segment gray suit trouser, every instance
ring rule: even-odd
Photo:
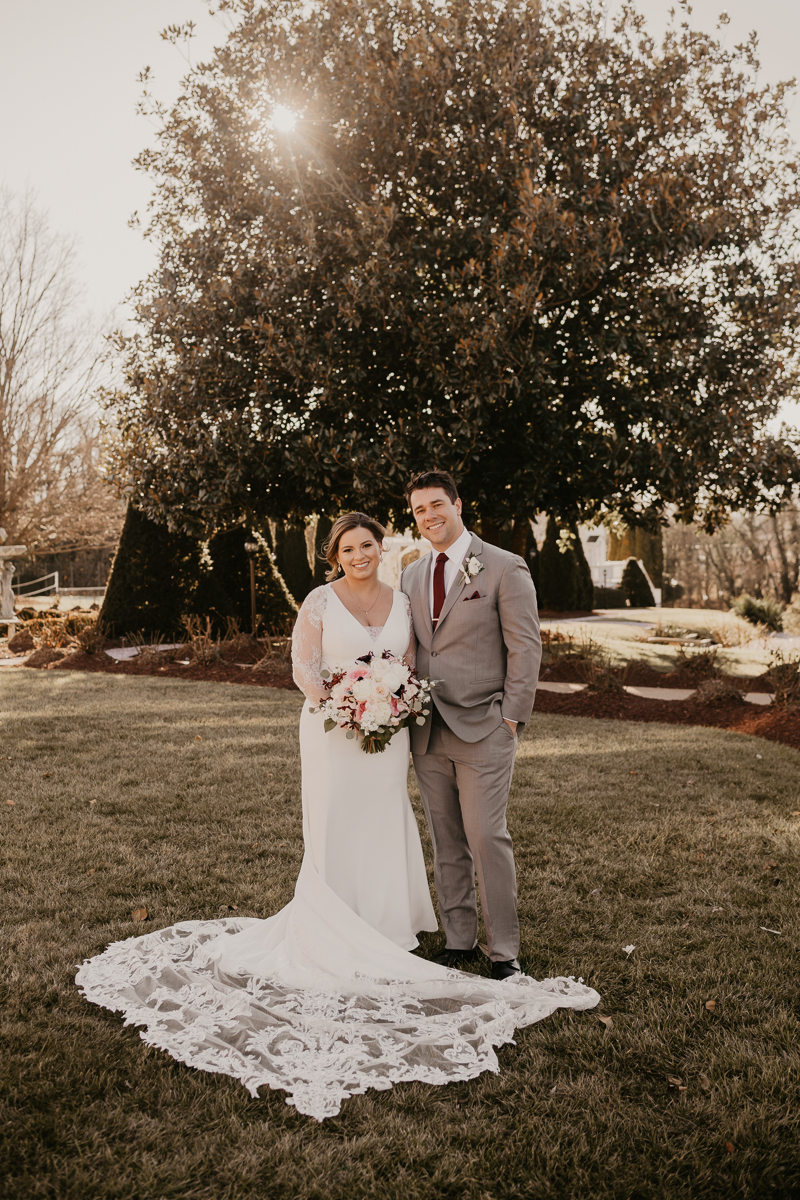
[[[516,876],[512,842],[506,824],[506,810],[518,740],[505,722],[491,734],[475,744],[462,741],[445,725],[435,709],[427,752],[412,757],[434,849],[436,889],[447,948],[468,949],[477,945],[478,923],[475,877],[477,873],[489,954],[492,961],[507,961],[518,957],[519,947]]]

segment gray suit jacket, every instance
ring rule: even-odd
[[[531,718],[537,683],[541,652],[536,592],[527,566],[522,558],[473,537],[466,559],[474,554],[486,568],[464,585],[459,574],[447,593],[437,626],[433,629],[430,607],[430,574],[435,553],[428,554],[404,568],[399,588],[409,596],[418,645],[417,666],[420,673],[441,681],[433,691],[434,704],[446,724],[461,740],[474,743],[490,735],[506,717],[523,725]],[[423,726],[410,726],[412,752],[424,754],[430,737],[431,720]]]

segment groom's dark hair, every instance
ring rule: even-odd
[[[443,489],[453,504],[458,498],[458,492],[456,484],[452,476],[447,471],[434,469],[421,472],[412,476],[406,485],[405,496],[410,507],[411,501],[411,496],[414,491],[431,488],[439,488]]]

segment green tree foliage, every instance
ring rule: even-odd
[[[634,558],[629,558],[622,575],[620,589],[632,608],[652,607],[656,600],[638,561]]]
[[[229,598],[215,576],[202,563],[202,546],[196,538],[182,532],[172,532],[164,525],[154,521],[129,504],[98,622],[112,637],[136,633],[151,636],[158,634],[169,640],[181,635],[185,615],[210,615],[217,624],[233,612]]]
[[[111,471],[149,515],[194,530],[256,512],[278,520],[349,507],[406,517],[401,487],[411,470],[435,464],[453,470],[476,514],[502,528],[542,510],[584,520],[614,509],[629,525],[656,524],[666,504],[715,528],[729,508],[776,504],[800,478],[796,436],[771,437],[766,426],[795,384],[800,274],[795,243],[798,179],[784,124],[784,89],[760,82],[754,43],[728,49],[678,16],[657,46],[632,8],[624,7],[606,35],[601,5],[479,0],[266,0],[230,0],[231,33],[212,61],[193,70],[176,105],[163,119],[155,148],[139,157],[155,188],[148,235],[160,246],[160,266],[138,290],[139,333],[118,339],[125,384],[108,399],[120,432]],[[278,103],[298,115],[292,130],[273,119]]]
[[[538,587],[540,607],[544,610],[559,612],[573,611],[577,609],[579,585],[578,572],[575,554],[563,536],[557,520],[550,516],[547,525],[545,537],[539,556],[539,583]]]

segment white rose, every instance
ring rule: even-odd
[[[392,664],[384,675],[383,680],[391,693],[396,692],[402,684],[406,683],[408,678],[408,669],[402,664]]]
[[[373,685],[371,680],[365,678],[355,681],[352,685],[352,693],[356,700],[360,702],[367,701],[370,697]]]
[[[388,703],[380,701],[371,701],[368,706],[365,712],[365,718],[369,714],[370,719],[376,723],[373,727],[378,727],[387,724],[392,714],[391,707]]]

